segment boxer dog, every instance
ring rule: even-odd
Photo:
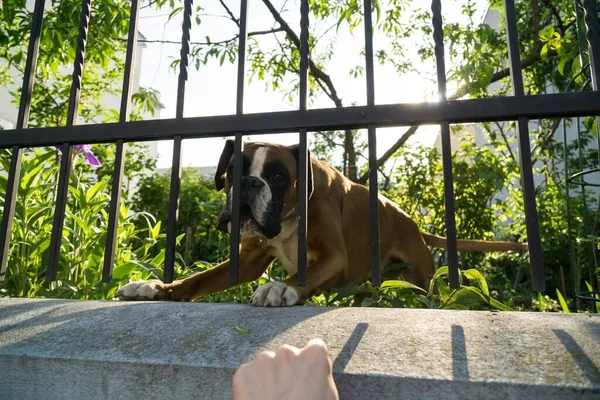
[[[246,144],[242,154],[242,171],[234,171],[234,142],[227,140],[215,174],[216,189],[227,193],[226,207],[218,221],[218,229],[231,233],[232,183],[234,174],[242,173],[240,192],[241,199],[240,230],[242,236],[239,263],[239,284],[258,279],[276,258],[291,276],[283,281],[273,281],[258,287],[249,302],[257,306],[291,306],[304,303],[310,296],[349,285],[362,283],[370,277],[369,191],[367,187],[352,182],[330,165],[309,156],[308,184],[307,287],[297,286],[298,221],[297,206],[298,145],[288,146],[258,142]],[[394,262],[402,261],[411,264],[407,278],[426,290],[434,273],[434,261],[428,246],[446,249],[446,238],[420,231],[415,222],[393,202],[379,194],[380,263],[382,267]],[[159,300],[190,301],[229,288],[229,260],[213,268],[169,284],[158,281],[140,281],[130,283],[120,288],[115,296],[122,300]],[[528,245],[524,243],[458,240],[458,251],[497,251],[526,250]]]

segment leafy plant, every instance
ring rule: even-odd
[[[110,196],[107,178],[95,182],[87,178],[81,167],[86,161],[86,153],[76,153],[70,181],[56,282],[47,283],[45,279],[59,167],[57,160],[59,153],[55,148],[44,148],[26,152],[23,158],[17,196],[6,278],[0,285],[0,295],[27,297],[56,297],[90,299],[110,299],[119,286],[131,278],[147,279],[160,277],[163,273],[161,265],[164,251],[150,258],[151,249],[159,246],[161,237],[152,216],[142,213],[131,213],[126,205],[122,203],[119,213],[119,222],[113,282],[106,284],[101,282],[102,270]],[[10,158],[6,151],[0,157],[1,167],[7,171]],[[137,219],[147,220],[147,227],[139,228],[133,223]],[[0,187],[6,188],[6,176],[1,176]],[[131,265],[138,267],[139,271],[135,273]],[[3,189],[0,194],[2,201],[4,194]]]
[[[216,222],[225,206],[225,199],[222,193],[216,192],[213,180],[205,178],[197,169],[187,168],[182,171],[179,208],[178,234],[186,234],[186,239],[179,244],[178,249],[184,256],[188,263],[193,263],[192,259],[210,263],[220,262],[227,259],[229,251],[229,237],[216,229]],[[163,232],[166,228],[169,202],[170,173],[156,173],[141,178],[137,190],[132,199],[131,207],[139,212],[145,212],[155,216]],[[143,221],[139,220],[138,224],[140,228]]]
[[[490,308],[509,312],[511,308],[494,299],[490,294],[485,278],[475,269],[460,271],[460,288],[452,290],[447,281],[448,267],[444,266],[438,269],[431,281],[429,290],[425,291],[409,282],[401,280],[386,280],[377,289],[368,281],[363,284],[346,288],[335,294],[329,295],[323,295],[313,298],[312,303],[316,305],[337,306],[354,306],[369,307],[402,308],[461,309],[471,309]]]
[[[569,308],[565,300],[560,291],[561,290],[556,289],[557,296],[559,300],[563,313],[570,313]]]

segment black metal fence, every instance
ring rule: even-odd
[[[173,281],[181,170],[181,146],[184,139],[227,136],[235,133],[235,170],[241,170],[242,135],[298,132],[300,152],[298,214],[298,281],[301,286],[306,285],[307,179],[307,131],[367,128],[369,149],[369,184],[371,205],[378,202],[376,144],[376,129],[380,127],[440,124],[441,128],[449,271],[451,287],[458,288],[459,283],[449,123],[516,120],[533,289],[543,291],[545,286],[541,245],[534,190],[528,121],[533,118],[560,118],[600,115],[600,27],[595,0],[582,0],[593,87],[593,92],[569,93],[528,96],[524,94],[514,0],[504,0],[504,6],[513,93],[511,97],[447,101],[441,0],[432,0],[432,20],[440,101],[435,103],[375,105],[373,51],[372,0],[364,0],[367,106],[312,110],[307,110],[307,87],[309,64],[309,15],[308,0],[301,0],[300,15],[300,106],[298,111],[244,115],[243,110],[247,29],[247,0],[241,0],[240,8],[236,114],[229,116],[183,118],[185,91],[187,78],[193,0],[184,0],[181,54],[175,119],[128,122],[128,116],[131,99],[132,69],[137,40],[139,0],[132,0],[119,123],[76,126],[79,98],[90,14],[91,0],[82,0],[76,56],[74,62],[67,126],[27,129],[28,120],[44,11],[45,0],[36,0],[16,127],[0,134],[0,148],[12,148],[3,215],[0,230],[0,280],[5,275],[23,147],[60,145],[63,154],[60,166],[57,197],[47,267],[46,279],[53,282],[56,278],[74,144],[117,143],[103,271],[103,281],[110,281],[114,257],[126,142],[172,139],[174,143],[164,271],[164,282]],[[237,284],[239,253],[240,191],[233,190],[233,204],[230,283]],[[380,285],[378,207],[371,206],[370,215],[372,282],[376,286]],[[235,174],[233,186],[240,187],[241,174]]]

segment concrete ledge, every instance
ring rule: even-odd
[[[539,314],[392,309],[294,307],[281,309],[194,303],[133,303],[50,300],[0,299],[0,399],[231,399],[231,376],[239,364],[264,349],[273,350],[285,343],[301,347],[312,337],[321,337],[327,342],[334,362],[335,377],[342,399],[455,398],[497,399],[538,397],[545,399],[600,398],[600,317],[593,315]],[[248,330],[248,334],[237,333],[235,326]]]

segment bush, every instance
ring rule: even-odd
[[[88,299],[107,299],[112,297],[119,286],[127,282],[130,278],[139,279],[158,278],[161,274],[160,257],[153,257],[151,253],[161,239],[152,216],[145,214],[131,214],[126,204],[122,204],[119,213],[119,222],[113,282],[105,284],[101,281],[109,203],[110,199],[108,176],[97,181],[93,175],[83,173],[84,153],[76,153],[70,181],[56,282],[46,282],[45,278],[55,202],[56,184],[58,180],[59,165],[58,160],[59,152],[55,149],[43,148],[27,152],[23,158],[12,230],[6,278],[0,285],[0,295],[24,297],[54,297]],[[7,171],[11,156],[4,151],[0,157],[0,165]],[[6,179],[4,175],[0,180],[0,200],[4,200]],[[141,228],[133,223],[137,220],[144,220],[146,225]],[[128,265],[137,265],[139,272],[128,269]]]
[[[225,206],[225,196],[221,193],[216,192],[213,180],[202,176],[198,170],[191,168],[183,169],[180,189],[179,218],[177,226],[178,235],[186,234],[186,240],[182,240],[177,249],[183,255],[187,264],[199,261],[210,263],[220,262],[228,258],[229,250],[229,237],[216,229],[216,225],[220,214]],[[153,215],[161,225],[162,231],[166,229],[169,201],[170,179],[171,174],[155,173],[140,179],[139,187],[132,200],[132,209]],[[141,229],[143,221],[139,221],[138,225]]]

